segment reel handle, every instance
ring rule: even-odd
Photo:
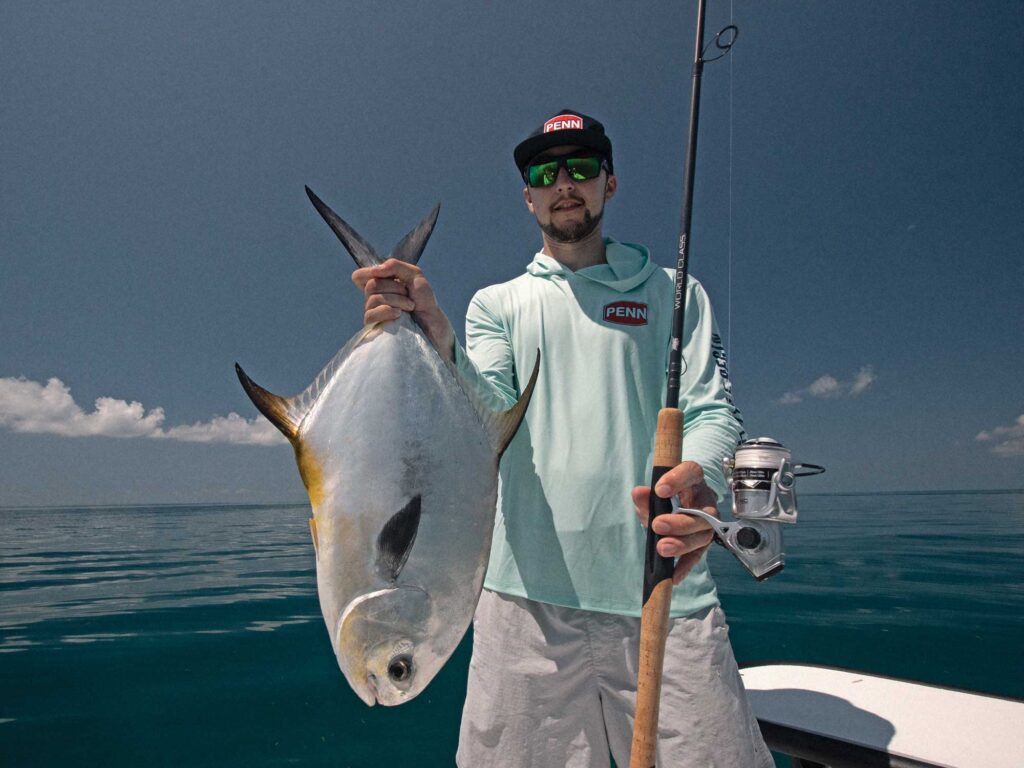
[[[793,476],[798,477],[813,476],[826,472],[825,467],[819,465],[806,463],[801,463],[794,466],[794,470],[810,470],[808,471],[795,471]]]

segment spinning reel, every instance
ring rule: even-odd
[[[732,498],[732,521],[722,521],[700,510],[677,507],[678,502],[673,499],[673,511],[699,517],[707,521],[714,531],[716,541],[727,548],[759,582],[783,570],[784,565],[783,536],[782,524],[794,524],[798,516],[795,483],[797,477],[821,474],[826,468],[812,464],[792,464],[790,451],[774,439],[762,437],[745,441],[737,449],[734,457],[723,459],[723,470]]]

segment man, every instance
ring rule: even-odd
[[[611,144],[601,123],[581,113],[562,109],[515,148],[514,159],[525,182],[523,200],[540,227],[543,246],[521,277],[477,292],[466,314],[467,350],[463,351],[420,268],[392,260],[352,275],[366,295],[365,322],[384,322],[410,311],[441,354],[473,380],[496,405],[513,405],[540,349],[541,371],[525,420],[502,459],[497,519],[485,587],[474,621],[474,644],[457,761],[462,768],[608,766],[610,751],[619,767],[628,765],[635,698],[645,534],[631,510],[646,524],[649,477],[657,412],[663,403],[675,275],[654,265],[645,247],[601,237],[604,206],[617,192]],[[702,556],[713,538],[705,521],[681,514],[666,514],[654,520],[662,555],[677,557],[659,726],[659,766],[759,768],[773,764],[745,699],[716,592]],[[690,279],[687,298],[680,405],[686,416],[683,462],[665,475],[655,492],[714,514],[725,489],[720,464],[742,435],[709,302],[700,284]]]

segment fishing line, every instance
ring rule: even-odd
[[[733,99],[733,57],[729,57],[729,164],[728,183],[729,190],[728,205],[728,273],[726,354],[730,362],[731,369],[735,374],[736,364],[731,342],[732,310],[733,227]],[[730,24],[734,26],[734,0],[730,0]]]

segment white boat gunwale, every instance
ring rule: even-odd
[[[1024,699],[822,664],[804,663],[791,660],[758,660],[745,662],[740,665],[753,707],[766,741],[771,749],[793,757],[796,768],[879,766],[895,768],[941,768],[978,764],[953,757],[954,762],[947,762],[928,749],[907,749],[906,734],[912,727],[900,728],[900,719],[893,716],[893,706],[865,707],[863,701],[853,702],[843,696],[845,686],[863,682],[882,688],[906,685],[908,693],[940,699],[947,693],[951,703],[970,702],[976,707],[989,702],[996,705],[1002,717],[1006,716],[1006,705],[1019,706],[1024,723]],[[845,703],[872,719],[892,725],[892,739],[882,740],[865,733],[862,721],[858,729],[857,718],[820,719],[804,728],[794,715],[794,701],[799,702],[801,693],[806,694],[805,707],[817,697],[828,697]],[[953,706],[936,711],[936,721],[956,717],[960,707]],[[801,687],[800,675],[813,671],[821,673],[814,676],[813,687]],[[900,753],[895,754],[888,748],[898,732],[903,738]],[[794,679],[780,685],[770,678],[779,675],[792,675]],[[904,726],[910,726],[913,718],[921,716],[919,712],[909,711]],[[1004,746],[1024,752],[1024,740]],[[749,683],[755,669],[762,671],[753,688]],[[967,723],[959,722],[961,733],[967,728]],[[757,686],[767,678],[770,682],[764,687]],[[825,698],[823,710],[832,702]]]

